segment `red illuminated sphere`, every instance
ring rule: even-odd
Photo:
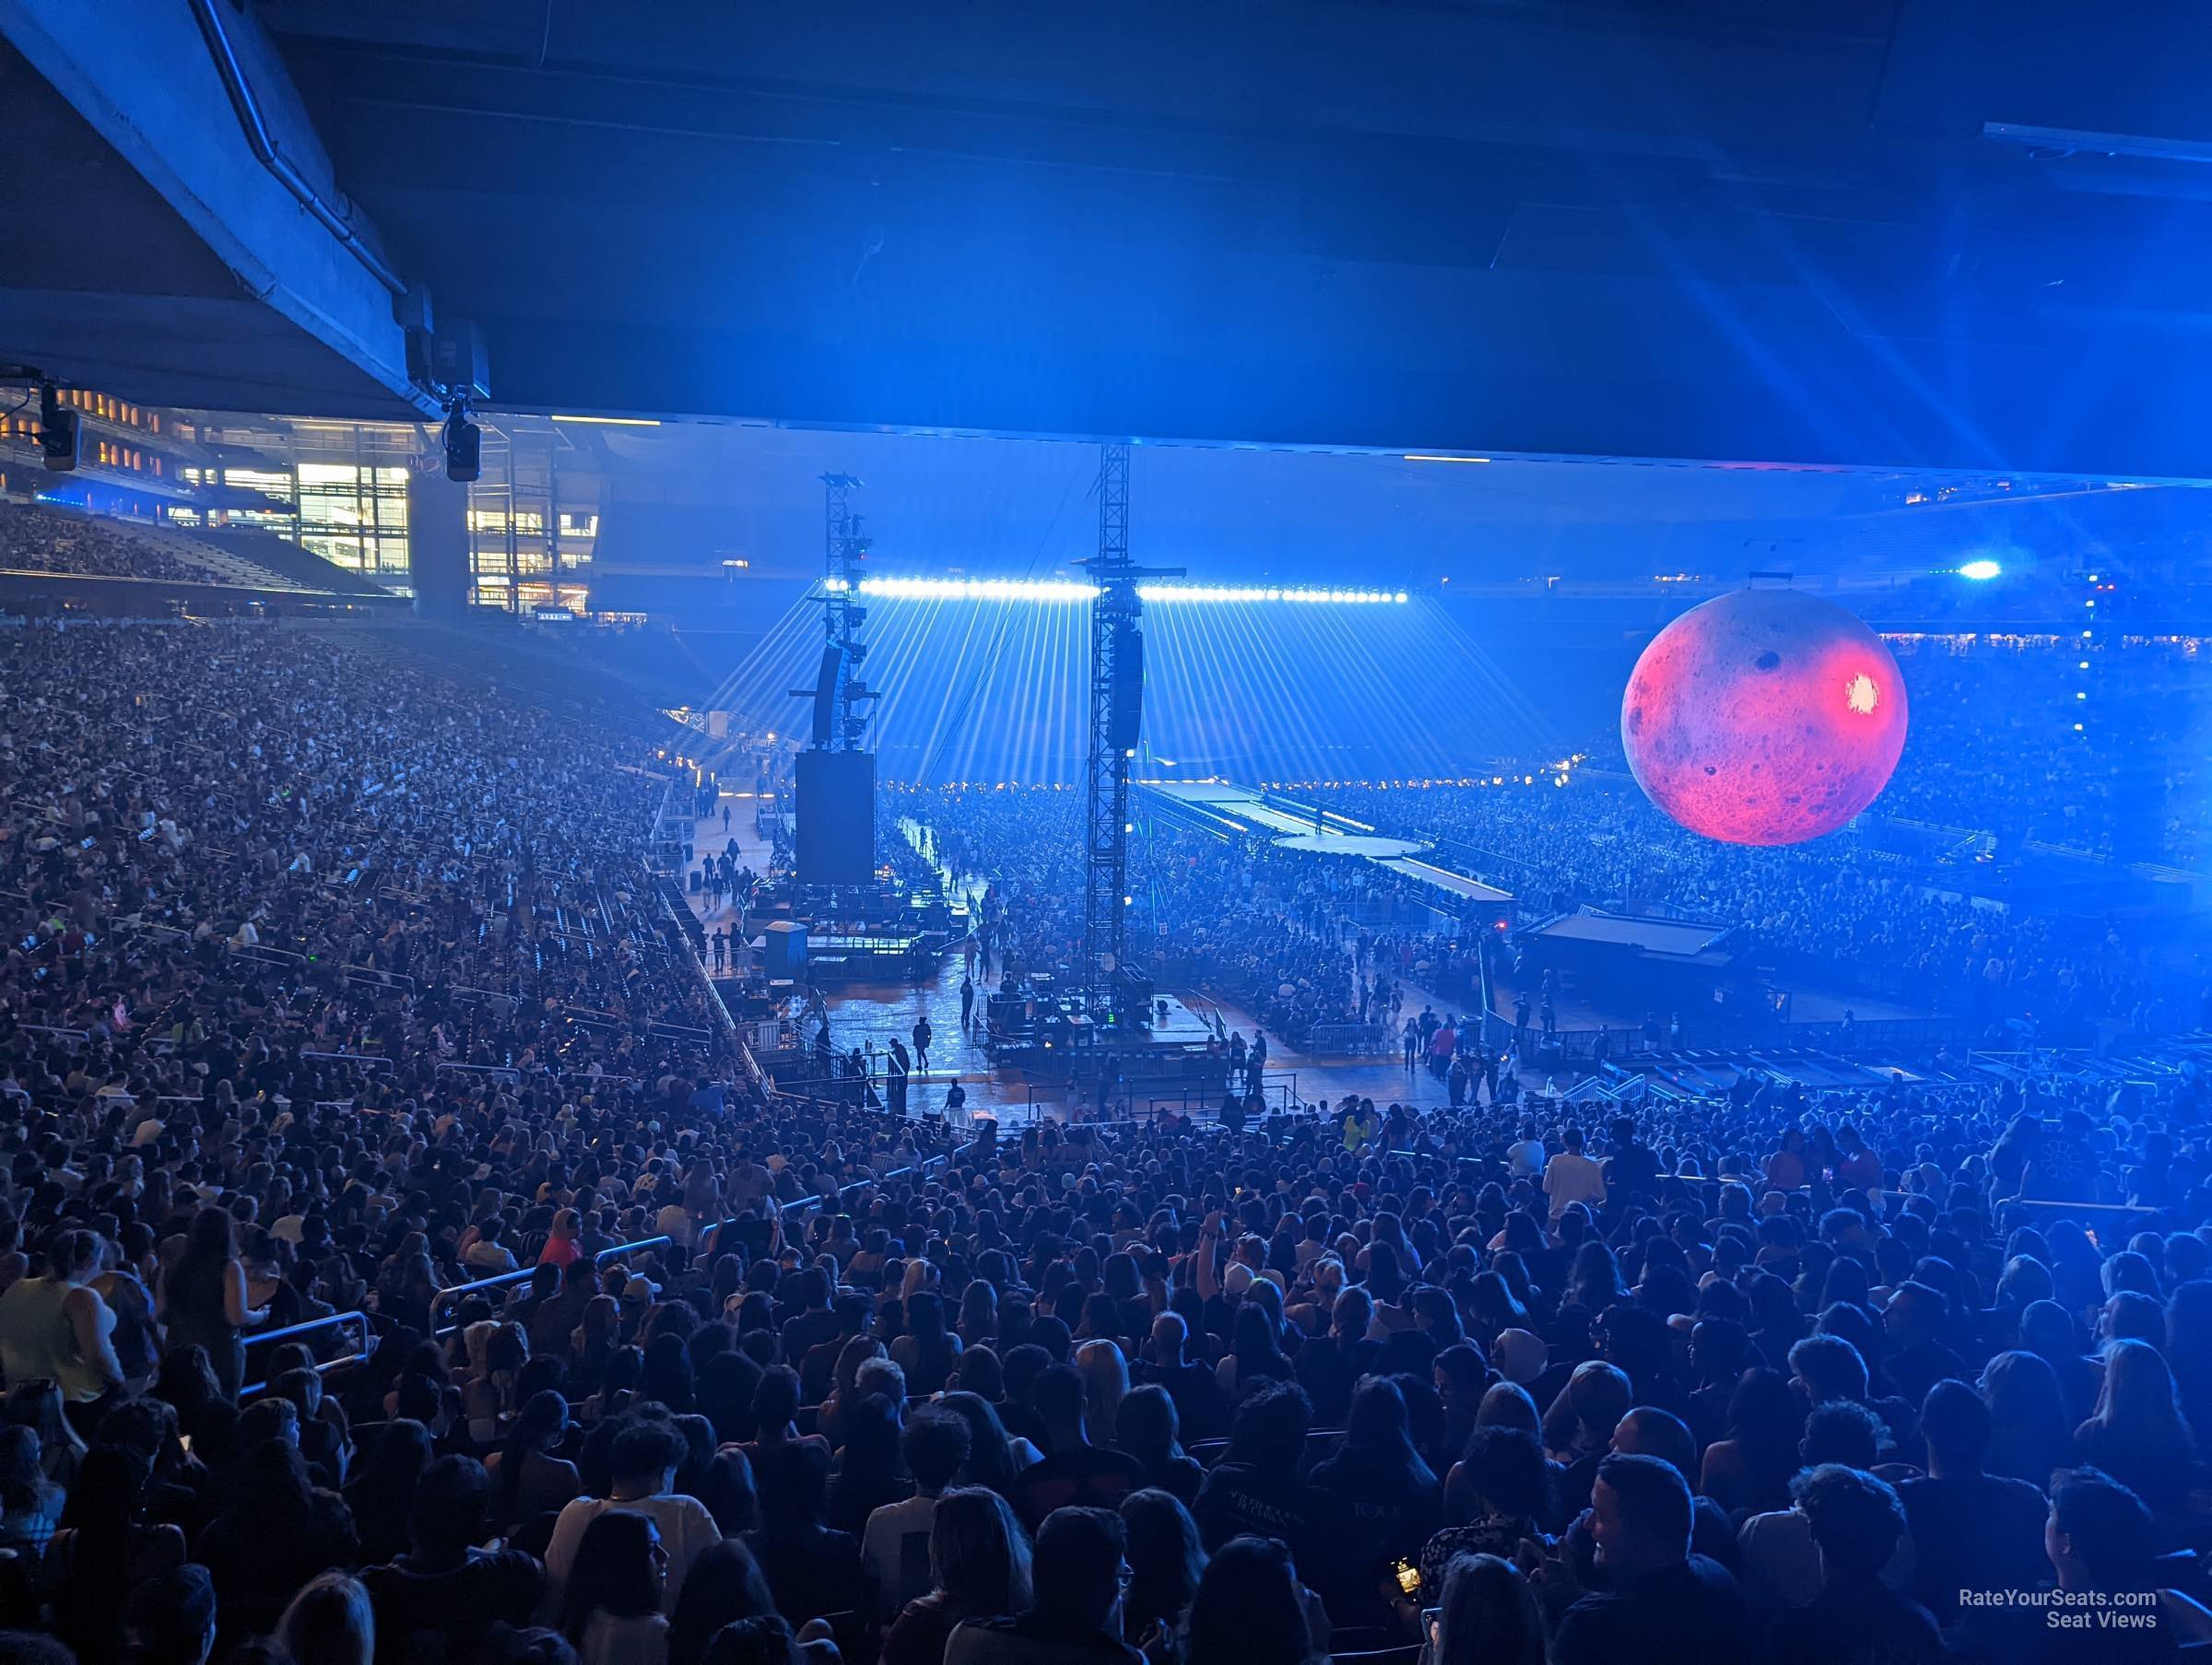
[[[1909,709],[1903,680],[1890,652],[1856,616],[1820,599],[1784,589],[1737,592],[1706,603],[1677,617],[1645,648],[1630,678],[1622,705],[1622,738],[1631,771],[1652,802],[1683,827],[1717,840],[1764,846],[1799,843],[1831,832],[1867,807],[1887,785],[1903,748]]]

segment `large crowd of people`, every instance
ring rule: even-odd
[[[210,570],[133,534],[113,522],[0,498],[0,570],[155,580],[202,584],[211,581]]]
[[[1088,1659],[1165,1665],[1614,1665],[2161,1659],[2212,1634],[2193,1553],[2212,1537],[2197,1429],[2212,1430],[2212,1155],[2205,1082],[2184,1072],[2115,1093],[2067,1076],[1823,1096],[1773,1085],[1615,1110],[1490,1101],[1425,1112],[1352,1098],[1247,1122],[970,1128],[758,1092],[643,856],[667,778],[648,748],[545,710],[470,700],[438,665],[344,631],[176,624],[0,632],[0,1659],[366,1665],[486,1659],[595,1665],[1061,1665]],[[1156,829],[1139,853],[1134,919],[1284,1036],[1398,1007],[1405,957],[1344,926],[1357,868]],[[898,869],[974,896],[981,967],[993,979],[1065,967],[1080,943],[1075,792],[992,792],[898,804],[928,835]],[[1525,860],[1573,863],[1584,838],[1529,822]]]
[[[1871,989],[1920,1009],[1968,1014],[1985,1026],[2014,1022],[2051,1042],[2082,1045],[2104,1024],[2156,1035],[2205,1023],[2212,965],[2199,944],[2175,944],[2157,916],[2125,924],[2054,887],[1990,908],[1839,838],[1781,850],[1723,844],[1685,831],[1654,808],[1629,777],[1581,770],[1566,777],[1504,778],[1498,783],[1325,789],[1313,794],[1332,808],[1385,830],[1444,841],[1445,857],[1502,884],[1541,912],[1583,906],[1660,908],[1743,929],[1763,957],[1837,989]]]
[[[2212,691],[2212,668],[2194,639],[2144,635],[2117,646],[2110,630],[2087,649],[2073,636],[2014,644],[1987,639],[1958,651],[1937,637],[1920,641],[1899,660],[1911,698],[1912,738],[1899,769],[1878,805],[1879,813],[1951,826],[1994,828],[2014,842],[2028,838],[2093,855],[2201,867],[2212,848],[2212,778],[2207,778],[2205,714]]]

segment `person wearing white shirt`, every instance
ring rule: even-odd
[[[1549,1206],[1549,1218],[1556,1223],[1574,1202],[1585,1202],[1594,1208],[1602,1206],[1607,1192],[1601,1166],[1583,1155],[1583,1137],[1579,1128],[1570,1126],[1562,1136],[1563,1153],[1549,1159],[1545,1167],[1543,1186]]]
[[[646,1515],[655,1522],[669,1560],[663,1593],[663,1612],[673,1613],[690,1565],[724,1534],[709,1511],[694,1497],[671,1493],[676,1472],[688,1450],[682,1436],[666,1424],[641,1421],[623,1429],[615,1438],[610,1455],[614,1488],[607,1498],[577,1498],[561,1509],[545,1556],[547,1577],[541,1612],[550,1620],[558,1620],[583,1536],[591,1522],[608,1510],[620,1509]]]
[[[901,1436],[902,1454],[915,1480],[916,1496],[875,1508],[866,1518],[861,1552],[880,1597],[880,1612],[896,1616],[910,1601],[927,1594],[933,1587],[929,1561],[929,1543],[937,1501],[971,1454],[971,1429],[963,1418],[948,1412],[925,1411],[911,1419]]]
[[[695,1224],[692,1216],[678,1201],[663,1206],[655,1215],[654,1229],[657,1234],[665,1236],[674,1243],[688,1249],[691,1248]]]
[[[1523,1125],[1520,1139],[1508,1147],[1507,1155],[1510,1176],[1514,1178],[1539,1178],[1547,1167],[1547,1154],[1535,1124],[1531,1122]]]
[[[518,1263],[512,1252],[504,1243],[505,1222],[496,1217],[485,1222],[480,1228],[478,1238],[463,1252],[461,1259],[466,1267],[488,1275],[496,1275],[518,1271]]]

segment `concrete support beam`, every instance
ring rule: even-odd
[[[91,6],[79,0],[0,0],[0,32],[167,203],[235,276],[245,292],[323,344],[407,406],[433,415],[435,404],[411,385],[392,289],[362,258],[314,215],[256,153],[189,0],[124,0]],[[250,14],[217,0],[221,24],[282,158],[330,202],[343,205],[327,159],[280,61]],[[355,233],[373,249],[373,232],[355,210],[348,209]]]

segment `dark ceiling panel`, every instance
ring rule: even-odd
[[[8,166],[0,169],[0,361],[30,363],[56,378],[147,404],[288,411],[339,416],[405,418],[417,414],[344,359],[253,296],[156,191],[5,41],[0,41],[0,107],[9,142]]]
[[[2158,475],[2202,475],[2196,410],[2212,358],[2212,315],[2198,281],[2212,254],[2212,202],[2118,189],[1980,136],[1980,119],[2097,119],[2182,133],[2205,25],[2171,12],[2164,51],[2126,19],[2136,84],[2058,0],[2017,0],[1992,41],[1985,9],[1944,0],[1890,0],[1368,4],[1295,0],[1267,7],[1141,0],[1102,15],[998,0],[929,7],[867,0],[832,9],[685,0],[617,8],[573,0],[261,0],[343,187],[441,313],[484,325],[497,398],[512,405],[993,430]],[[84,228],[100,255],[49,288],[127,263]]]

